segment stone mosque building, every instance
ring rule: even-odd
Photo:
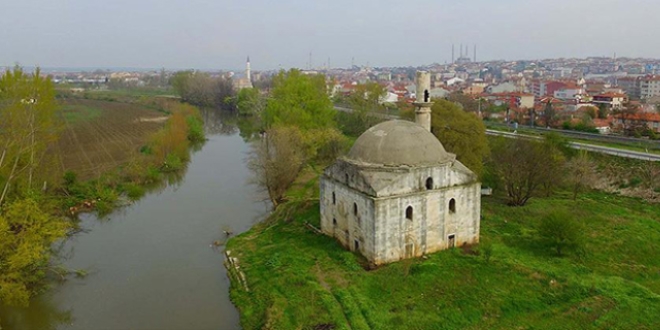
[[[344,247],[362,254],[371,262],[377,265],[420,256],[461,245],[479,243],[481,186],[476,175],[457,160],[454,154],[446,152],[442,144],[430,131],[431,124],[430,77],[429,72],[417,72],[417,82],[416,123],[402,120],[391,120],[372,127],[359,137],[347,156],[340,158],[323,173],[320,184],[321,231],[337,239]]]

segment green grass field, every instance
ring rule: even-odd
[[[63,119],[70,124],[74,124],[81,121],[88,121],[97,118],[102,114],[103,110],[99,108],[85,105],[73,104],[66,104],[61,107]]]
[[[639,200],[602,193],[583,194],[575,201],[560,192],[555,197],[532,199],[526,207],[511,208],[498,196],[483,198],[481,240],[493,245],[492,256],[488,262],[477,246],[469,250],[455,249],[429,255],[424,259],[398,262],[369,271],[363,270],[360,256],[344,250],[331,238],[316,234],[303,225],[305,221],[319,226],[318,203],[314,201],[292,202],[283,206],[268,220],[228,242],[227,249],[238,259],[247,279],[249,293],[233,282],[231,296],[241,315],[243,329],[334,329],[384,329],[660,329],[660,220],[660,205],[651,205]],[[585,254],[570,253],[558,258],[553,250],[541,242],[537,230],[540,218],[556,209],[570,212],[585,224]],[[317,185],[302,184],[292,190],[299,197]]]

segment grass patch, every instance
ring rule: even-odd
[[[604,193],[587,193],[573,201],[566,193],[556,197],[532,199],[526,207],[514,208],[506,206],[503,198],[496,196],[482,199],[481,240],[487,243],[487,253],[465,254],[459,248],[429,255],[425,258],[389,264],[372,271],[366,271],[359,265],[361,257],[345,250],[332,238],[316,234],[305,227],[304,222],[319,226],[318,203],[313,201],[293,201],[284,205],[266,221],[227,242],[227,249],[239,259],[251,291],[247,292],[235,284],[231,289],[231,298],[239,308],[243,329],[314,329],[331,324],[337,329],[547,329],[660,329],[660,260],[655,252],[660,250],[660,206]],[[558,258],[555,251],[544,243],[537,230],[543,217],[556,210],[573,213],[583,224],[586,253],[569,253]],[[304,185],[298,185],[295,195],[306,190]]]
[[[89,106],[85,105],[80,105],[68,104],[63,106],[62,105],[61,113],[64,119],[67,123],[72,124],[83,121],[89,121],[98,118],[103,112],[103,110],[96,107]]]

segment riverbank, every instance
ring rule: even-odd
[[[173,176],[163,173],[166,183],[156,190],[147,189],[145,196],[130,205],[116,209],[101,218],[94,212],[80,214],[81,232],[57,247],[64,258],[57,260],[70,269],[84,269],[88,275],[83,278],[72,276],[65,282],[55,283],[53,289],[31,301],[30,309],[0,309],[0,315],[5,330],[23,329],[84,330],[102,327],[113,329],[239,329],[238,312],[229,299],[229,284],[225,270],[217,261],[222,260],[222,248],[211,243],[227,238],[222,230],[229,230],[237,234],[244,232],[265,215],[268,208],[252,186],[247,184],[251,174],[245,166],[245,157],[251,146],[240,137],[234,118],[213,109],[201,109],[207,140],[201,148],[191,153],[191,158],[184,170],[171,181],[167,182]]]
[[[316,233],[308,224],[319,227],[319,201],[294,199],[281,207],[268,219],[227,243],[227,249],[238,261],[249,291],[232,276],[231,298],[239,310],[243,329],[480,329],[541,328],[545,329],[610,328],[652,329],[660,327],[660,261],[651,251],[660,250],[660,206],[637,199],[599,192],[580,195],[575,202],[568,193],[559,193],[554,197],[533,199],[523,208],[507,207],[503,196],[484,197],[482,204],[481,247],[447,250],[418,259],[399,262],[368,271],[362,258],[344,249],[331,238]],[[585,253],[575,253],[557,257],[554,251],[539,243],[539,219],[556,210],[574,213],[585,223]]]
[[[0,216],[0,259],[7,261],[10,266],[0,268],[0,299],[4,305],[27,306],[32,297],[48,290],[47,277],[62,281],[71,275],[84,276],[86,272],[63,267],[52,258],[59,255],[53,244],[64,240],[79,230],[77,214],[95,212],[101,217],[120,206],[126,205],[142,197],[146,191],[184,170],[193,148],[202,144],[205,140],[201,116],[197,108],[171,100],[159,101],[160,113],[144,105],[110,101],[74,99],[62,99],[50,120],[62,125],[41,158],[45,160],[35,169],[43,183],[43,189],[29,191],[21,177],[10,175],[3,193],[8,192]],[[17,165],[21,157],[15,157]]]

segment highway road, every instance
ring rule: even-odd
[[[652,153],[648,153],[616,148],[576,142],[569,142],[569,144],[572,148],[594,152],[629,158],[651,161],[660,161],[660,155]],[[503,136],[509,138],[520,138],[540,140],[543,137],[498,131],[489,129],[485,131],[487,135],[498,136]]]

